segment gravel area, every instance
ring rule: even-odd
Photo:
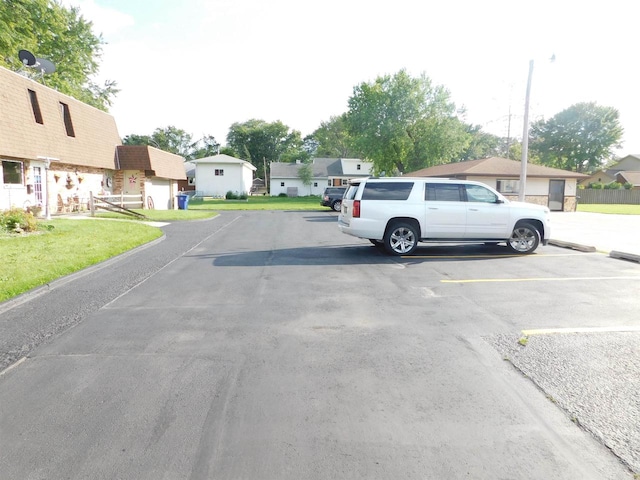
[[[532,335],[520,344],[518,336],[498,335],[487,339],[501,354],[543,391],[549,399],[565,410],[573,421],[590,432],[633,470],[636,474],[640,473],[640,332],[617,332],[613,333],[572,333]]]

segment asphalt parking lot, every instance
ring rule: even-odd
[[[0,351],[4,369],[0,379],[0,469],[11,478],[178,478],[593,478],[632,478],[637,468],[637,348],[639,263],[612,258],[599,247],[594,252],[549,245],[526,257],[512,256],[500,247],[421,246],[414,257],[389,258],[368,243],[338,233],[332,212],[229,212],[212,221],[167,225],[165,240],[54,285],[0,312]]]

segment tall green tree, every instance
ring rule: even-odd
[[[354,148],[354,142],[349,132],[346,113],[339,116],[333,116],[327,121],[322,122],[319,128],[314,131],[312,135],[317,142],[317,147],[315,152],[315,156],[333,158],[357,158],[361,155]]]
[[[245,122],[232,124],[227,137],[227,144],[242,158],[252,163],[257,169],[256,176],[265,178],[264,167],[271,162],[284,161],[293,161],[308,156],[303,149],[303,142],[299,131],[291,130],[280,121],[269,123],[263,120],[252,119]]]
[[[217,154],[219,145],[213,136],[206,135],[201,139],[194,142],[191,134],[174,126],[170,126],[163,128],[156,128],[151,135],[143,135],[133,134],[126,136],[123,140],[123,144],[128,145],[149,145],[165,151],[179,155],[187,160],[204,157]]]
[[[458,159],[468,144],[470,139],[463,123],[457,118],[455,105],[450,99],[449,93],[443,86],[434,86],[429,78],[423,74],[417,78],[410,77],[404,69],[392,76],[379,77],[372,83],[363,83],[355,88],[348,102],[349,108],[346,118],[349,132],[353,139],[355,149],[374,164],[374,173],[408,172]]]
[[[466,125],[466,130],[470,135],[470,141],[468,146],[462,154],[460,160],[473,160],[498,156],[508,158],[508,154],[506,151],[506,142],[501,138],[495,135],[482,131],[482,127],[478,125]]]
[[[594,101],[576,104],[562,111],[547,121],[539,121],[533,124],[531,130],[531,150],[538,155],[542,164],[558,168],[580,172],[587,172],[595,170],[606,164],[615,154],[615,150],[621,146],[620,142],[624,132],[619,120],[619,113],[615,108],[597,105]]]
[[[54,0],[1,0],[0,5],[0,65],[15,71],[22,69],[36,74],[36,69],[25,68],[18,57],[19,50],[24,49],[31,51],[36,57],[49,60],[57,66],[55,73],[45,76],[42,80],[45,84],[90,105],[106,111],[118,91],[116,82],[109,80],[102,85],[95,83],[93,79],[99,70],[99,63],[104,42],[101,36],[93,33],[92,24],[81,16],[77,7],[66,8]]]

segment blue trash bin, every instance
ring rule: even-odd
[[[177,194],[178,204],[178,208],[182,210],[186,210],[188,209],[188,205],[189,195],[180,194],[178,196]]]

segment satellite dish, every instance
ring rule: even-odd
[[[27,50],[20,50],[19,53],[19,58],[22,63],[26,66],[35,66],[36,64],[36,58],[32,53]]]
[[[55,72],[56,68],[54,64],[50,61],[46,59],[38,58],[36,58],[36,65],[39,70],[44,74],[50,74]]]

